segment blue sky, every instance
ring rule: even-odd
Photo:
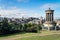
[[[0,0],[0,12],[1,16],[6,17],[18,17],[16,18],[25,17],[38,17],[42,16],[45,17],[45,10],[47,10],[50,6],[50,8],[55,10],[54,14],[55,16],[53,17],[58,18],[60,18],[59,14],[60,16],[60,0]]]

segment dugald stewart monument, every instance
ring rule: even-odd
[[[46,21],[42,24],[45,26],[41,29],[53,30],[56,29],[56,24],[54,20],[54,10],[53,10],[49,8],[48,10],[45,10],[46,16]]]
[[[40,23],[42,23],[43,26],[41,26],[42,27],[42,30],[60,30],[60,20],[57,20],[57,21],[54,20],[54,10],[51,9],[51,8],[48,9],[47,10],[45,10],[45,14],[46,14],[46,19],[45,19],[45,22],[44,22],[40,20]],[[43,23],[42,22],[43,22]]]

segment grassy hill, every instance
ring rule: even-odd
[[[52,35],[44,36],[37,36],[25,38],[20,38],[15,40],[60,40],[60,33],[59,35],[55,34],[56,35]]]
[[[4,35],[0,35],[0,40],[60,40],[60,31],[40,31],[40,33],[20,33],[10,34]]]

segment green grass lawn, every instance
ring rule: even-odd
[[[23,32],[25,33],[20,33],[10,34],[4,35],[0,35],[0,40],[14,40],[12,39],[17,40],[60,40],[60,31],[40,31],[40,33],[27,33]],[[46,36],[46,34],[47,34],[47,35]]]
[[[44,36],[37,36],[25,38],[20,38],[15,40],[60,40],[60,34],[54,34],[56,35],[52,35]]]

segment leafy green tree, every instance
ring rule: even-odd
[[[9,30],[10,32],[10,28],[7,18],[4,18],[3,22],[2,23],[2,32],[8,33]]]
[[[23,31],[23,26],[24,25],[20,24],[20,30]]]
[[[27,30],[28,24],[24,24],[24,27],[23,28],[25,32]]]
[[[9,23],[10,29],[10,31],[14,31],[15,30],[15,26],[14,23]]]
[[[0,35],[2,32],[2,22],[0,22]]]

